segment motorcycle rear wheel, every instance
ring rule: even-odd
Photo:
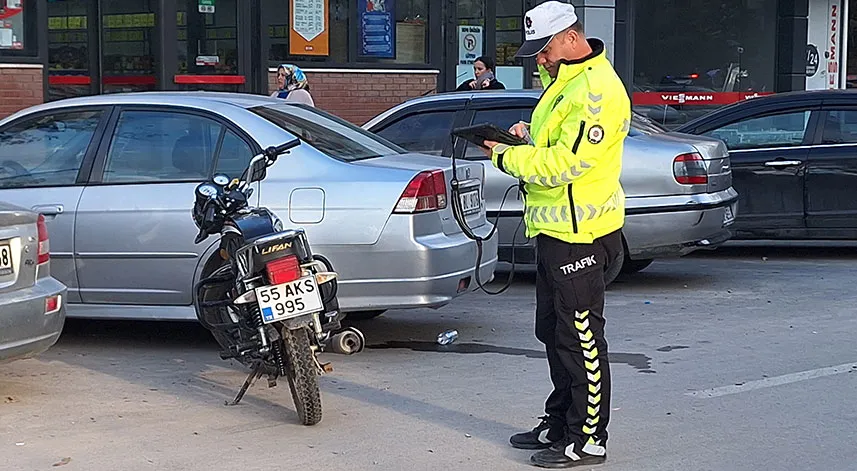
[[[317,370],[309,338],[307,329],[301,328],[290,330],[283,327],[282,332],[284,350],[287,360],[287,376],[298,417],[302,424],[307,426],[314,425],[320,422],[322,418],[322,408]]]

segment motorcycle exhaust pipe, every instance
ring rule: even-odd
[[[363,351],[365,344],[365,339],[362,333],[357,329],[353,327],[349,327],[333,336],[329,340],[329,346],[332,352],[341,354],[350,355]]]

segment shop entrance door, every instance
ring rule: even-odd
[[[239,0],[177,0],[178,69],[174,79],[179,90],[198,90],[244,92],[248,79],[245,73],[238,72],[246,67],[240,57],[250,57],[249,51],[241,55],[239,51],[247,46],[247,41],[239,41],[238,27],[240,20],[248,10],[246,6],[239,10]]]

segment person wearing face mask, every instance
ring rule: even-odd
[[[485,140],[482,146],[500,171],[523,181],[527,237],[537,239],[537,258],[535,335],[545,346],[553,390],[545,402],[545,415],[534,429],[510,437],[513,448],[542,449],[531,456],[531,463],[539,467],[564,468],[597,464],[606,461],[607,429],[611,405],[611,381],[604,327],[605,271],[624,256],[621,230],[624,224],[625,196],[620,181],[624,140],[630,128],[631,106],[626,88],[607,59],[604,42],[586,36],[571,4],[550,0],[525,13],[525,41],[517,53],[518,57],[535,57],[544,91],[532,114],[532,123],[518,123],[509,130],[520,137],[532,136],[533,145],[510,146]]]
[[[505,89],[505,86],[497,80],[494,74],[495,64],[494,60],[486,56],[481,56],[474,61],[474,73],[475,79],[471,79],[463,82],[455,91],[466,91],[488,89]]]
[[[291,64],[282,64],[278,67],[277,74],[277,80],[278,90],[272,93],[272,97],[282,98],[288,101],[303,103],[314,107],[314,102],[309,91],[309,85],[306,76],[300,68]]]

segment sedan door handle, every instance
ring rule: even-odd
[[[765,162],[765,167],[785,167],[796,166],[802,164],[802,161],[796,160],[779,160],[777,161],[773,161]]]
[[[64,205],[56,203],[58,204],[37,205],[32,207],[32,211],[43,214],[44,215],[53,217],[60,214],[64,213]]]

